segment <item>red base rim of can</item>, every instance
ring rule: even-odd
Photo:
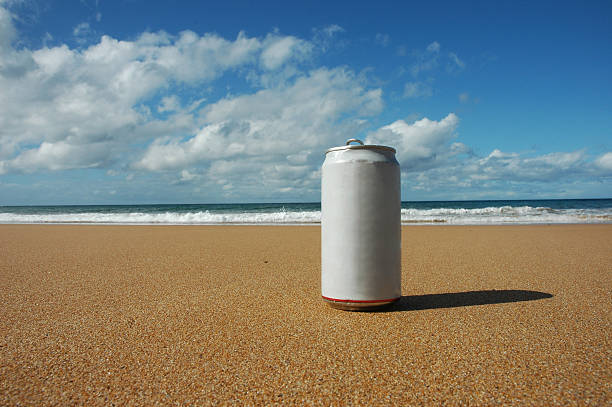
[[[389,299],[373,300],[359,300],[341,299],[337,299],[324,296],[321,297],[324,299],[330,301],[344,303],[361,303],[365,304],[372,303],[383,303],[392,302],[396,301],[402,297],[397,297]]]

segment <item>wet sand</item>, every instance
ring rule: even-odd
[[[225,404],[264,405],[276,404],[357,405],[461,404],[611,405],[612,396],[612,225],[464,226],[408,226],[403,228],[403,282],[401,302],[385,312],[361,313],[333,310],[320,297],[320,228],[316,226],[100,226],[69,225],[0,225],[0,405],[82,405]]]

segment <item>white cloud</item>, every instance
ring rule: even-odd
[[[326,149],[369,130],[366,142],[396,146],[408,190],[488,191],[514,188],[518,184],[531,186],[552,181],[606,177],[612,174],[612,153],[608,152],[592,160],[584,150],[536,155],[495,150],[481,158],[458,139],[459,118],[453,112],[440,119],[399,120],[370,132],[367,119],[383,110],[383,90],[366,85],[368,80],[346,68],[315,68],[305,72],[313,57],[333,46],[339,48],[341,27],[334,25],[315,30],[311,41],[274,32],[262,37],[249,37],[242,32],[232,39],[186,31],[173,35],[164,32],[144,33],[128,41],[103,35],[92,44],[93,28],[85,23],[74,28],[74,35],[84,40],[79,49],[63,45],[33,49],[13,44],[18,38],[11,14],[0,3],[0,174],[54,171],[98,167],[121,188],[101,187],[103,191],[117,191],[117,196],[155,199],[150,190],[167,191],[168,184],[180,188],[200,188],[208,197],[234,199],[317,199],[320,182],[320,166]],[[413,54],[412,79],[394,92],[404,92],[404,97],[431,97],[434,71],[444,65],[455,71],[466,67],[456,53],[442,51],[442,46],[435,41]],[[225,98],[219,94],[225,83],[253,86],[234,95],[229,87]],[[376,39],[384,46],[389,38],[382,34]],[[472,100],[467,93],[459,95],[459,101]]]
[[[12,15],[7,9],[3,8],[0,2],[0,52],[10,48],[11,44],[16,37],[17,34],[14,26],[12,22]]]
[[[302,59],[306,58],[312,49],[312,45],[309,43],[291,36],[285,36],[269,35],[263,43],[263,50],[260,57],[263,66],[267,69],[272,70],[277,69],[291,58]]]
[[[83,22],[73,27],[73,35],[77,43],[81,45],[81,46],[86,44],[90,42],[96,35],[95,31],[92,28],[88,22]]]
[[[505,153],[501,151],[498,149],[494,149],[485,159],[484,161],[495,160],[502,160],[513,159],[519,156],[517,153]]]
[[[312,151],[308,150],[303,150],[305,151],[301,151],[294,154],[287,155],[286,159],[289,164],[297,165],[306,164],[309,160],[312,154]]]
[[[79,24],[73,29],[73,35],[79,37],[77,36],[81,36],[88,35],[91,31],[91,29],[89,23],[85,22],[83,22]]]
[[[322,31],[326,36],[331,37],[332,37],[338,33],[346,31],[342,27],[336,24],[332,24],[322,29]]]
[[[517,153],[504,153],[496,149],[488,156],[475,162],[478,170],[477,173],[479,179],[496,180],[535,181],[554,181],[566,175],[577,175],[585,172],[587,168],[585,164],[586,155],[584,151],[576,151],[568,153],[560,152],[552,153],[534,157],[524,157]]]
[[[232,194],[270,194],[294,191],[299,188],[302,193],[317,191],[319,178],[311,176],[319,170],[322,157],[320,153],[354,135],[365,123],[357,117],[376,114],[382,110],[382,94],[378,89],[369,90],[363,87],[355,75],[348,71],[337,68],[316,70],[295,80],[290,86],[262,90],[253,94],[223,99],[204,108],[202,114],[206,123],[196,135],[186,140],[161,138],[155,141],[135,165],[138,169],[152,171],[171,171],[191,167],[199,167],[207,174],[206,179],[212,185],[232,185]]]
[[[612,172],[612,152],[607,152],[595,160],[595,165],[596,163],[597,167],[603,170]]]
[[[397,157],[404,170],[414,171],[427,169],[442,163],[450,156],[459,151],[459,145],[452,148],[450,142],[456,138],[456,129],[460,120],[455,114],[451,113],[439,121],[434,121],[424,118],[411,124],[399,120],[378,130],[367,137],[366,142],[370,144],[380,144],[394,146],[398,152]]]
[[[181,176],[180,180],[183,182],[188,182],[193,180],[197,178],[198,177],[197,175],[192,173],[187,170],[182,170],[181,172]]]
[[[162,98],[161,102],[157,108],[158,112],[162,113],[167,112],[172,112],[176,111],[180,109],[180,102],[179,98],[175,95],[170,95],[172,96],[167,96]]]
[[[416,62],[411,66],[410,71],[414,77],[418,76],[422,72],[430,71],[438,67],[440,44],[435,41],[427,46],[425,51],[415,51],[414,54],[416,58]]]
[[[450,71],[461,70],[465,68],[465,63],[458,57],[456,53],[452,52],[451,51],[448,55],[450,60],[449,64],[446,68]]]
[[[430,84],[425,82],[415,81],[417,82],[409,82],[405,84],[404,91],[404,97],[408,98],[431,97],[433,94],[433,90]]]
[[[62,141],[54,143],[44,142],[37,148],[26,150],[10,163],[11,165],[18,168],[22,168],[27,172],[33,172],[41,169],[60,170],[74,168],[90,168],[101,167],[109,157],[106,150],[107,146],[97,143],[86,145],[72,145]]]
[[[440,49],[440,44],[436,41],[433,42],[427,46],[426,50],[431,53],[438,53]]]
[[[468,191],[468,196],[475,198],[507,193],[509,194],[523,191],[534,196],[546,197],[558,193],[546,185],[563,185],[595,175],[603,175],[612,173],[612,153],[606,153],[594,161],[590,161],[584,150],[569,152],[557,152],[534,156],[526,153],[506,152],[496,149],[484,157],[479,157],[466,145],[457,141],[458,135],[456,131],[459,123],[458,117],[452,113],[440,120],[436,121],[425,118],[410,123],[400,120],[379,129],[368,136],[365,143],[389,145],[397,148],[397,157],[402,168],[404,188],[408,191],[446,191],[448,196],[436,196],[441,200]]]
[[[517,194],[527,195],[536,198],[549,198],[553,196],[564,196],[565,192],[576,188],[576,181],[589,179],[592,169],[588,162],[585,162],[586,156],[582,150],[568,153],[555,153],[532,157],[517,153],[507,153],[496,149],[486,157],[480,158],[471,153],[461,157],[449,155],[434,167],[415,173],[408,174],[403,179],[405,190],[432,193],[437,193],[430,199],[455,199],[502,198],[506,197],[511,198]],[[576,193],[568,192],[569,197],[576,196]],[[445,195],[439,195],[442,190]]]
[[[375,40],[376,42],[384,47],[388,46],[390,42],[390,38],[389,35],[380,33],[377,33],[375,37]]]
[[[446,64],[446,72],[451,74],[460,72],[464,69],[466,65],[464,61],[460,59],[456,52],[441,53],[441,45],[436,40],[427,46],[424,50],[416,50],[412,52],[415,61],[410,68],[410,72],[414,78],[425,72],[437,71],[440,65]]]
[[[333,46],[342,46],[344,42],[338,40],[338,34],[346,31],[342,27],[336,24],[334,24],[321,28],[317,28],[313,29],[313,35],[312,42],[321,52],[325,52]]]
[[[0,129],[0,164],[3,172],[26,172],[49,169],[53,170],[102,166],[115,161],[118,154],[134,155],[130,145],[161,137],[192,133],[200,127],[197,107],[203,100],[184,108],[181,100],[173,90],[176,86],[199,87],[214,80],[226,72],[246,66],[255,67],[260,63],[267,69],[281,70],[287,64],[308,59],[312,44],[294,37],[271,34],[262,39],[248,37],[242,32],[232,41],[213,34],[199,35],[188,30],[173,36],[164,32],[145,33],[130,42],[103,36],[95,43],[81,49],[70,48],[66,45],[36,49],[15,49],[10,45],[16,34],[10,13],[0,5]],[[84,35],[92,28],[85,22],[74,28],[74,35]],[[65,151],[90,151],[96,154],[80,154],[79,159],[67,159]],[[161,96],[161,101],[156,106],[148,107],[149,100],[155,95]],[[166,114],[163,120],[155,116],[157,112]]]

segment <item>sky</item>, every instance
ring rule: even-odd
[[[121,204],[256,202],[319,202],[321,169],[326,150],[353,138],[394,147],[402,168],[402,200],[612,198],[612,1],[352,2],[221,1],[84,0],[78,1],[0,0],[0,205]]]

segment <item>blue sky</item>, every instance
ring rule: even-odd
[[[0,205],[46,204],[181,203],[288,201],[318,201],[320,197],[320,168],[326,149],[353,137],[396,147],[402,168],[402,196],[404,200],[564,198],[609,198],[612,191],[612,2],[346,2],[294,4],[260,1],[191,2],[119,1],[0,1]]]

